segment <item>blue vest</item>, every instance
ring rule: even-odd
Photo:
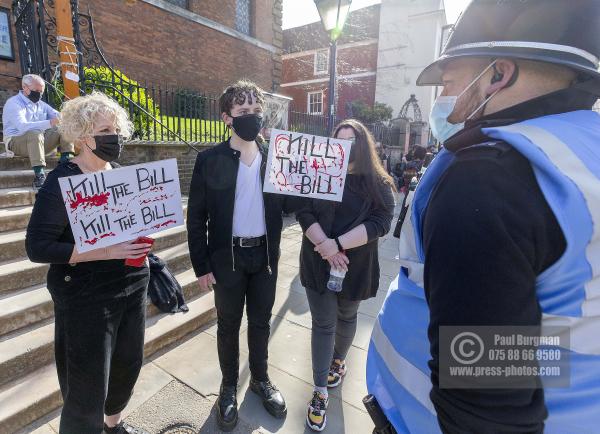
[[[570,388],[545,388],[545,399],[549,414],[544,432],[552,434],[600,433],[600,115],[591,111],[577,111],[539,118],[508,126],[484,129],[492,147],[497,140],[507,142],[529,160],[539,185],[562,230],[567,243],[566,251],[560,259],[536,278],[536,293],[543,313],[542,326],[570,326],[570,342],[567,349],[570,357]],[[429,397],[431,388],[430,371],[427,362],[431,359],[427,334],[429,315],[423,287],[424,256],[422,234],[423,217],[431,194],[441,176],[455,158],[453,154],[443,149],[421,179],[411,206],[410,218],[405,221],[400,240],[400,274],[392,284],[374,327],[369,348],[367,366],[367,382],[369,393],[375,395],[385,414],[399,433],[427,434],[440,432],[434,407]]]

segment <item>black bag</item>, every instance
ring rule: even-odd
[[[410,206],[406,204],[408,196],[408,192],[407,192],[404,197],[399,216],[394,229],[393,236],[396,238],[400,238],[402,225],[403,225],[409,207]]]
[[[148,293],[153,304],[160,310],[167,313],[186,312],[190,310],[185,302],[182,288],[164,262],[151,252],[148,256],[150,271],[150,277]]]

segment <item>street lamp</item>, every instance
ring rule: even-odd
[[[335,120],[335,93],[336,71],[337,40],[340,36],[347,18],[352,0],[314,0],[324,27],[330,36],[330,51],[329,62],[330,76],[328,98],[329,114],[328,125],[328,129],[331,134],[333,129]]]

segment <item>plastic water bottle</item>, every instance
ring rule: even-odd
[[[327,283],[327,288],[334,292],[342,292],[343,282],[347,271],[337,269],[332,267],[330,271],[330,275],[329,279]]]

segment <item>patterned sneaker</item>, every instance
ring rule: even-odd
[[[338,359],[335,359],[331,364],[329,371],[328,378],[328,383],[327,387],[332,388],[337,387],[341,383],[342,379],[346,374],[346,370],[347,371],[345,362]]]
[[[314,390],[312,400],[309,402],[308,407],[306,422],[309,428],[315,431],[323,431],[326,425],[326,410],[329,402],[328,397],[317,391]]]

